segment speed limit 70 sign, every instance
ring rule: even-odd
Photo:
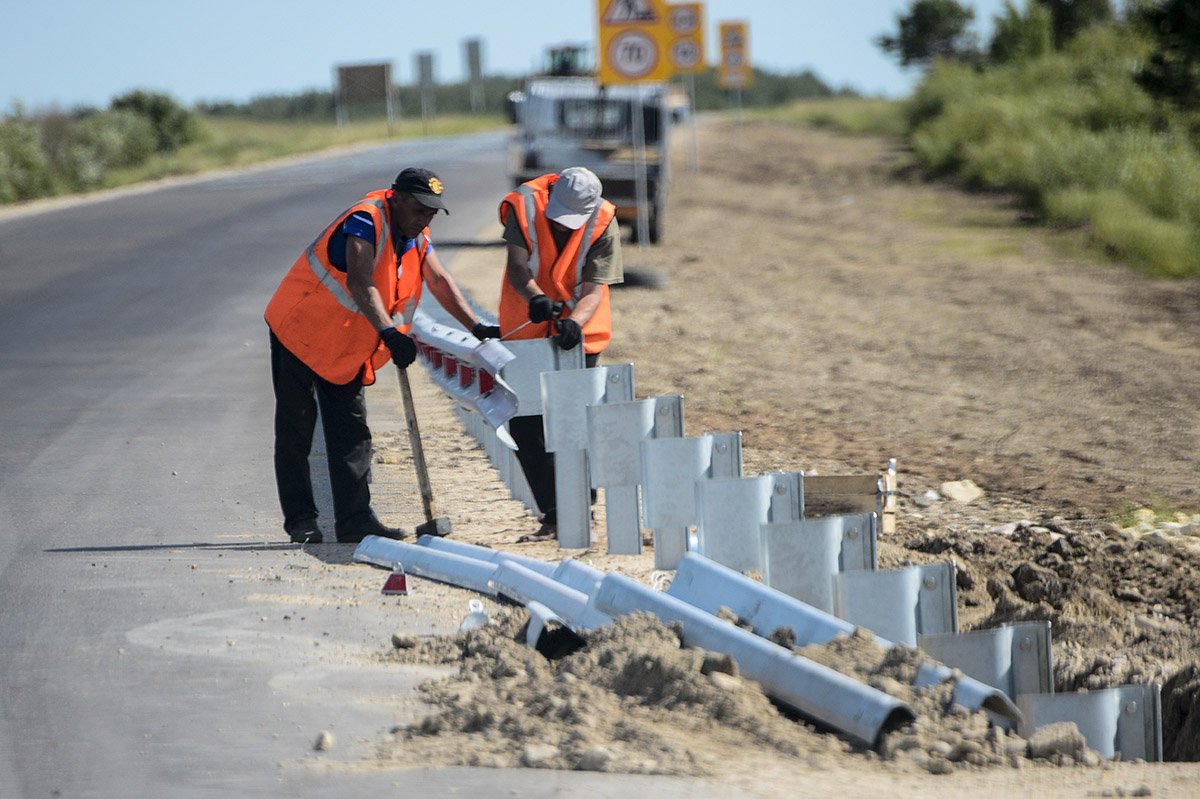
[[[599,30],[600,82],[605,85],[663,81],[669,79],[672,69],[668,51],[670,40],[666,3],[661,0],[598,0]]]

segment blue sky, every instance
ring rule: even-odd
[[[570,41],[596,41],[596,0],[452,0],[355,4],[306,0],[27,0],[7,4],[4,14],[5,41],[0,50],[0,114],[9,112],[17,101],[28,111],[84,105],[105,106],[113,97],[137,87],[163,91],[188,104],[201,100],[245,100],[265,94],[288,94],[311,88],[329,88],[334,64],[390,61],[398,84],[415,83],[415,53],[432,50],[439,82],[464,79],[464,40],[481,38],[485,73],[521,74],[537,64],[545,45]],[[895,30],[897,14],[908,8],[911,0],[709,0],[705,4],[709,62],[714,59],[716,24],[739,19],[749,24],[751,62],[768,70],[790,72],[811,69],[835,88],[848,86],[868,94],[907,95],[918,75],[901,69],[871,43],[876,34]],[[976,11],[977,30],[988,31],[1004,0],[966,0]]]

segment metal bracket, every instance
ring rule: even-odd
[[[594,368],[540,373],[546,451],[555,453],[555,478],[558,524],[558,540],[560,548],[584,548],[591,545],[590,500],[587,457],[588,438],[587,407],[592,405],[633,400],[633,364],[624,364]]]
[[[611,402],[587,407],[588,431],[588,458],[592,487],[605,489],[608,553],[613,554],[639,554],[643,550],[638,499],[638,487],[642,480],[641,444],[648,439],[680,437],[683,429],[683,397],[675,395],[654,397],[627,402]]]
[[[856,625],[864,627],[891,641],[916,647],[918,634],[957,633],[957,617],[955,567],[952,562],[910,566],[904,569],[881,571],[849,571],[834,575],[834,602],[836,615]]]
[[[517,397],[518,406],[514,416],[530,416],[541,415],[543,411],[540,377],[542,373],[566,370],[576,370],[584,368],[584,354],[581,346],[566,351],[558,347],[549,339],[531,339],[527,340],[508,340],[503,343],[515,357],[503,366],[500,375]]]
[[[833,576],[842,571],[875,569],[878,515],[869,513],[765,524],[760,526],[764,579],[767,585],[827,612],[834,611]]]
[[[695,484],[699,552],[717,562],[739,571],[762,571],[763,563],[760,541],[760,526],[767,523],[796,521],[803,517],[803,476],[799,473],[779,472],[748,477],[705,480]]]
[[[1130,685],[1088,692],[1048,694],[1022,694],[1017,700],[1026,720],[1020,730],[1023,737],[1030,737],[1037,728],[1061,721],[1073,721],[1087,741],[1087,746],[1108,759],[1120,756],[1122,760],[1142,759],[1153,762],[1161,762],[1163,753],[1160,686],[1156,684]]]
[[[655,568],[674,569],[688,547],[688,529],[697,523],[696,482],[707,479],[740,477],[742,472],[741,433],[710,433],[696,437],[660,438],[646,440],[641,443],[642,494],[645,525],[654,531]]]
[[[933,658],[1003,691],[1015,700],[1020,694],[1048,694],[1053,692],[1051,650],[1051,626],[1049,621],[1031,621],[1004,625],[998,628],[953,634],[924,634],[918,636],[918,646]]]

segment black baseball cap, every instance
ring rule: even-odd
[[[442,196],[444,186],[436,174],[426,169],[409,167],[405,169],[398,174],[392,186],[392,191],[410,194],[427,207],[445,211],[449,213]]]

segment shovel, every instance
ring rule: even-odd
[[[398,371],[413,459],[417,473],[419,487],[426,521],[415,528],[416,535],[429,535],[441,537],[448,535],[453,527],[447,517],[435,517],[435,508],[418,426],[412,394],[406,369],[400,367]]]

